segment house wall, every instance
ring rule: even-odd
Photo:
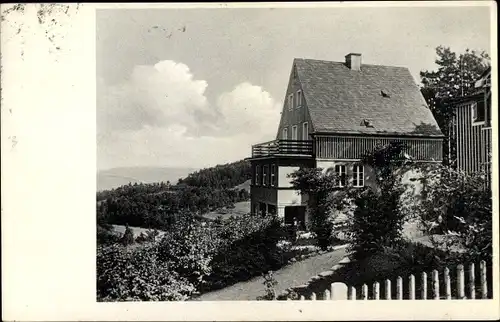
[[[297,107],[295,103],[298,90],[302,90],[298,76],[294,77],[294,73],[295,65],[294,65],[290,74],[288,85],[284,99],[284,102],[281,117],[277,132],[276,139],[282,139],[283,128],[288,127],[288,139],[292,139],[292,126],[297,125],[298,140],[303,140],[303,123],[308,122],[308,133],[311,134],[313,131],[312,124],[304,95],[302,95],[302,103],[300,107]],[[288,104],[288,96],[293,93],[294,97],[294,105],[292,109],[289,109]],[[309,140],[311,137],[309,134]]]
[[[318,168],[322,168],[324,173],[327,172],[334,171],[336,165],[346,165],[346,171],[347,179],[348,183],[351,183],[353,179],[353,167],[357,162],[353,161],[331,160],[326,160],[318,159],[316,163]],[[374,172],[370,166],[364,165],[364,186],[376,187],[376,182]]]
[[[317,135],[315,138],[315,145],[316,157],[322,159],[359,159],[368,151],[373,151],[378,144],[386,145],[393,141],[397,141],[406,143],[408,147],[406,153],[417,161],[442,161],[442,138],[413,138],[393,137],[371,136],[356,136],[334,135]]]
[[[300,195],[300,193],[291,186],[291,179],[288,175],[301,168],[313,167],[315,163],[312,158],[299,158],[271,157],[251,161],[253,174],[252,183],[250,190],[251,196],[251,210],[253,214],[261,202],[262,203],[276,207],[278,216],[284,217],[284,207],[288,206],[303,205],[307,202],[307,196]],[[255,172],[256,167],[261,167],[265,165],[272,165],[276,165],[276,185],[274,186],[255,184]],[[262,170],[259,175],[262,177]]]
[[[487,164],[490,160],[488,155],[491,145],[491,128],[485,126],[484,122],[478,123],[473,123],[472,116],[472,109],[476,102],[472,100],[460,104],[456,106],[452,126],[452,133],[455,137],[456,141],[457,162],[456,163],[457,168],[468,173],[480,171],[486,168]]]

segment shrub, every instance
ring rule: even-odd
[[[322,250],[326,250],[328,246],[332,244],[333,240],[332,235],[333,227],[332,216],[333,205],[330,198],[332,193],[339,189],[336,184],[338,178],[335,174],[330,172],[324,173],[321,168],[312,168],[308,169],[301,169],[291,174],[292,184],[296,189],[301,191],[301,193],[309,195],[308,204],[308,212],[311,226],[310,228],[316,235],[317,244]]]
[[[124,245],[130,245],[134,243],[135,241],[133,233],[130,227],[127,225],[124,233],[121,239],[121,243]]]
[[[143,246],[132,250],[118,244],[108,246],[100,246],[97,250],[97,301],[151,301],[184,300],[188,299],[195,290],[195,287],[185,279],[181,277],[169,267],[168,263],[159,260],[157,247],[154,245]]]
[[[411,206],[411,211],[420,218],[422,226],[430,233],[438,233],[447,236],[442,240],[432,240],[436,247],[448,246],[465,249],[471,260],[490,260],[492,255],[492,192],[486,183],[486,175],[482,173],[468,174],[443,166],[436,166],[429,168],[421,168],[421,177],[414,179],[421,182],[423,187],[420,200]]]
[[[278,283],[274,277],[272,270],[267,272],[261,275],[264,279],[263,283],[265,287],[265,295],[257,297],[257,300],[276,300],[277,298],[277,294],[275,288],[278,284]]]
[[[358,195],[354,201],[355,209],[348,224],[351,235],[352,250],[354,251],[357,258],[382,251],[384,247],[391,247],[396,245],[402,241],[402,232],[404,221],[404,216],[400,214],[398,205],[400,194],[396,188],[388,192],[380,194],[370,189],[368,189]]]
[[[107,245],[115,243],[118,243],[120,240],[120,236],[112,231],[112,229],[110,225],[97,225],[96,238],[97,236],[97,245]]]
[[[211,273],[211,262],[214,249],[217,249],[218,243],[217,238],[211,238],[213,234],[212,230],[205,228],[200,224],[191,216],[185,214],[174,224],[173,229],[166,233],[162,238],[159,244],[159,255],[162,260],[169,263],[171,269],[175,271],[188,280],[197,287],[204,283],[204,279]]]
[[[238,218],[233,218],[224,222],[224,226],[218,231],[217,235],[219,239],[219,246],[213,256],[212,263],[212,274],[207,277],[207,284],[202,289],[202,291],[207,291],[224,287],[259,275],[270,270],[274,270],[279,268],[286,264],[287,260],[283,255],[283,251],[280,247],[279,242],[285,238],[285,233],[283,227],[278,219],[274,217],[268,217],[262,218],[257,216],[245,215]]]

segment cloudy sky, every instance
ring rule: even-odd
[[[364,63],[403,66],[408,67],[418,82],[420,69],[434,69],[435,47],[442,44],[460,52],[466,48],[490,51],[490,24],[488,7],[422,8],[358,8],[200,9],[141,9],[101,10],[97,12],[97,119],[98,169],[128,166],[190,167],[199,168],[237,160],[249,156],[251,144],[273,139],[276,133],[286,85],[294,57],[342,61],[348,52],[362,52]]]

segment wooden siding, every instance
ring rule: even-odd
[[[322,159],[356,160],[361,158],[365,153],[373,151],[375,147],[379,144],[385,145],[392,141],[406,142],[408,146],[407,154],[417,161],[442,161],[442,139],[436,138],[406,138],[376,137],[332,136],[317,136],[315,141],[315,150],[317,158]]]
[[[303,139],[303,123],[307,121],[309,136],[313,131],[313,125],[311,121],[304,94],[298,76],[294,77],[295,64],[292,67],[286,92],[284,99],[283,107],[276,137],[276,139],[283,139],[282,135],[284,127],[288,129],[288,139],[292,139],[292,126],[297,125],[297,139]],[[297,91],[301,90],[302,96],[302,103],[300,107],[296,106]],[[294,107],[290,110],[288,104],[288,96],[293,93],[294,99]]]
[[[485,170],[489,161],[488,155],[491,150],[491,128],[486,128],[483,122],[475,125],[472,120],[472,107],[476,102],[471,101],[458,105],[455,109],[455,114],[453,122],[453,128],[452,135],[454,135],[456,140],[456,149],[457,157],[456,164],[457,168],[469,173]]]

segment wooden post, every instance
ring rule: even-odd
[[[488,294],[487,285],[487,276],[486,263],[483,259],[480,263],[480,279],[481,287],[480,285],[481,294],[481,298],[483,299],[487,299]]]
[[[385,299],[387,300],[391,300],[392,296],[391,295],[391,281],[388,279],[386,279],[385,284]]]
[[[451,288],[450,273],[449,269],[446,267],[444,270],[444,275],[445,291],[445,295],[447,300],[451,300]]]
[[[470,263],[469,268],[469,298],[471,299],[475,299],[475,291],[476,293],[475,286],[475,267],[474,263]]]
[[[329,300],[331,299],[330,295],[330,291],[329,290],[325,290],[324,292],[323,299],[325,300]]]
[[[464,266],[461,264],[460,263],[457,267],[457,295],[458,299],[464,299],[465,297],[464,278]]]
[[[439,273],[437,270],[433,270],[432,275],[432,280],[433,298],[434,300],[438,300],[440,299],[439,282]]]
[[[426,300],[427,298],[427,275],[424,271],[421,276],[421,298],[422,300]]]
[[[397,300],[403,300],[403,280],[401,276],[398,276],[397,280],[396,289],[396,294]]]
[[[356,300],[356,288],[352,286],[350,288],[350,298],[348,299],[352,300]]]
[[[362,300],[367,300],[368,298],[368,288],[367,284],[363,284],[362,289]]]
[[[415,278],[413,274],[409,276],[409,298],[410,300],[414,300],[415,298]]]
[[[380,298],[380,287],[379,282],[374,282],[373,287],[373,294],[374,300],[379,300]]]
[[[330,295],[332,300],[347,300],[348,298],[348,286],[344,283],[340,282],[336,282],[331,284],[331,295]]]
[[[314,292],[312,292],[311,296],[311,300],[314,301],[316,300],[316,293]]]
[[[305,301],[305,299],[304,295],[301,295],[300,298],[301,301]]]

